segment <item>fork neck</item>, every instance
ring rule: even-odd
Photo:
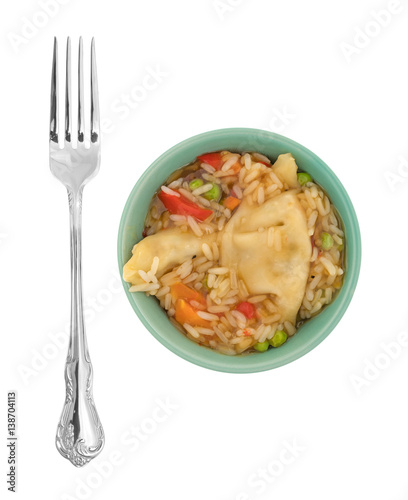
[[[74,190],[68,189],[68,193],[70,216],[71,279],[71,324],[70,328],[71,332],[70,339],[69,357],[74,360],[83,359],[89,360],[88,351],[86,342],[83,312],[82,279],[82,195],[83,189]]]

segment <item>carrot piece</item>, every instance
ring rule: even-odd
[[[178,299],[184,299],[188,301],[193,300],[201,304],[206,305],[206,301],[205,297],[201,293],[194,289],[182,283],[177,283],[171,286],[171,294],[173,298]]]
[[[183,299],[178,299],[176,303],[175,310],[175,319],[181,324],[187,323],[193,326],[199,326],[209,328],[211,327],[211,323],[198,315],[196,310],[187,302]]]
[[[223,206],[231,211],[233,210],[240,204],[241,200],[232,196],[229,196],[223,200]]]

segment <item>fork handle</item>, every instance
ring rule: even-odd
[[[93,378],[93,371],[88,351],[83,314],[81,250],[81,227],[82,197],[83,187],[75,191],[68,189],[68,194],[70,214],[71,248],[71,317],[69,349],[65,367],[66,397],[56,436],[56,446],[60,453],[78,468],[86,464],[100,453],[104,445],[104,432],[97,413],[92,394]]]

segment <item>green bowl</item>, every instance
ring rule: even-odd
[[[122,274],[123,265],[131,256],[131,250],[135,243],[141,239],[147,209],[154,193],[173,171],[190,162],[202,153],[219,150],[246,151],[257,151],[275,160],[279,154],[289,152],[293,154],[300,169],[310,173],[313,177],[327,192],[341,217],[345,232],[346,250],[345,254],[346,266],[343,286],[332,303],[313,319],[307,321],[283,346],[260,353],[254,353],[229,356],[199,345],[187,338],[172,325],[154,297],[148,297],[142,293],[129,293],[129,283],[123,282],[124,289],[133,308],[142,322],[155,338],[174,353],[197,365],[222,372],[241,373],[259,372],[279,367],[295,360],[309,352],[328,336],[343,316],[352,298],[359,276],[361,257],[361,242],[358,221],[351,201],[344,187],[329,167],[313,153],[301,145],[283,136],[262,130],[242,128],[233,128],[212,131],[198,135],[181,142],[164,153],[145,171],[134,187],[125,205],[120,224],[118,238],[118,257],[120,273]]]

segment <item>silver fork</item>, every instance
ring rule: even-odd
[[[50,164],[51,171],[67,188],[69,201],[71,244],[71,312],[70,341],[65,368],[66,398],[56,435],[56,446],[60,453],[78,467],[83,466],[100,453],[104,445],[104,432],[97,413],[92,394],[93,372],[87,345],[83,313],[81,257],[81,214],[83,189],[86,183],[98,173],[100,161],[99,109],[94,39],[91,45],[91,103],[90,146],[85,148],[84,135],[84,93],[83,70],[83,48],[82,37],[79,41],[78,70],[78,116],[77,147],[72,147],[71,92],[71,51],[70,38],[67,39],[66,56],[65,119],[64,146],[60,148],[58,142],[58,53],[57,39],[55,37],[54,44],[51,86],[50,138],[49,146]]]

